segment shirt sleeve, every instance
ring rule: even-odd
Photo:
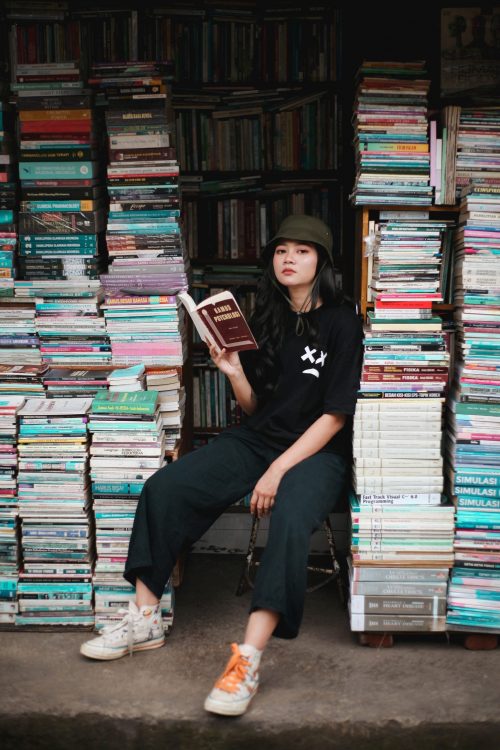
[[[343,308],[338,325],[333,325],[330,335],[327,357],[323,409],[323,413],[341,413],[347,415],[353,415],[355,411],[357,396],[359,388],[361,364],[362,360],[362,340],[363,336],[361,321],[351,308]]]

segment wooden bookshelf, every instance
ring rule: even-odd
[[[441,215],[445,218],[457,218],[461,207],[457,205],[448,206],[440,205],[423,206],[403,205],[364,205],[355,208],[355,297],[359,305],[359,311],[365,321],[367,311],[373,309],[373,303],[368,301],[367,294],[369,281],[368,276],[369,269],[367,256],[365,254],[365,239],[369,234],[369,221],[378,217],[381,211],[427,211],[436,218]],[[433,310],[441,312],[451,312],[454,308],[454,304],[438,303],[433,305]]]

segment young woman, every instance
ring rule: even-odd
[[[136,512],[124,577],[136,586],[136,597],[123,621],[81,646],[81,653],[92,659],[116,659],[130,652],[154,648],[164,645],[159,600],[181,550],[198,539],[224,510],[241,497],[251,491],[251,512],[261,517],[271,513],[268,541],[259,567],[243,644],[232,644],[233,656],[204,703],[208,711],[225,715],[242,715],[258,687],[258,671],[261,655],[271,635],[284,638],[296,638],[302,618],[310,535],[335,507],[342,494],[349,470],[350,424],[355,407],[361,355],[361,325],[353,309],[344,303],[334,284],[331,231],[321,220],[309,216],[293,215],[286,218],[266,248],[263,259],[266,267],[260,284],[251,325],[260,349],[236,354],[210,347],[213,362],[229,379],[236,398],[247,418],[244,424],[224,431],[210,444],[162,468],[146,482]]]

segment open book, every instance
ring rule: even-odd
[[[220,349],[225,348],[228,352],[259,348],[233,294],[228,291],[223,291],[204,300],[197,305],[189,294],[185,292],[178,293],[178,297],[187,309],[200,336],[204,341],[208,340],[216,344]]]

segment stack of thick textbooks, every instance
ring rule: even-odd
[[[97,89],[98,99],[106,108],[106,125],[109,142],[109,165],[107,171],[107,183],[110,205],[106,236],[107,248],[112,262],[108,274],[100,276],[106,293],[105,316],[111,343],[114,363],[129,364],[140,361],[156,365],[183,365],[183,349],[174,294],[188,287],[179,220],[179,170],[173,146],[173,118],[167,105],[170,101],[163,70],[159,64],[146,62],[126,64],[101,64],[94,66],[90,82]]]
[[[449,427],[448,458],[451,489],[456,499],[455,565],[450,584],[447,621],[449,629],[500,632],[500,261],[500,178],[495,186],[473,181],[462,193],[460,221],[456,247],[456,292],[457,364],[453,394],[449,402]]]
[[[13,295],[15,258],[17,242],[17,173],[14,133],[14,117],[9,105],[0,99],[0,297]]]
[[[94,555],[94,544],[88,466],[88,438],[87,425],[91,399],[28,399],[20,411],[18,495],[20,516],[22,523],[23,566],[19,580],[19,613],[16,618],[16,625],[90,626],[94,624],[91,574]]]
[[[428,137],[427,102],[430,81],[422,78],[425,74],[424,62],[364,62],[358,72],[358,85],[354,111],[356,162],[356,176],[354,189],[351,197],[355,205],[368,204],[392,204],[429,205],[432,201],[432,189],[430,185],[430,158]]]
[[[122,578],[136,506],[145,481],[164,464],[165,443],[157,391],[135,391],[130,392],[104,392],[97,394],[93,401],[89,428],[92,434],[91,455],[91,473],[96,529],[97,559],[94,578],[96,627],[100,628],[121,618],[118,610],[134,597],[134,588]],[[161,603],[165,625],[170,625],[173,617],[172,589],[168,583]]]
[[[0,399],[0,625],[11,625],[15,624],[17,609],[17,593],[19,556],[17,532],[17,519],[18,515],[17,496],[17,413],[24,403],[25,398],[17,396],[2,397]]]

